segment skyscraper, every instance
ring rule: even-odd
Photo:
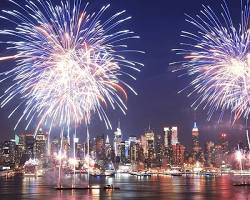
[[[155,155],[156,166],[160,167],[162,164],[162,163],[164,156],[165,148],[163,139],[161,135],[157,134],[155,138],[155,153],[156,157]]]
[[[104,160],[105,158],[105,148],[104,135],[100,135],[102,136],[97,136],[95,142],[96,148],[95,146],[96,154],[96,158],[99,160]]]
[[[172,145],[173,153],[173,165],[178,166],[183,166],[184,162],[184,158],[185,148],[184,146],[178,143],[174,145]]]
[[[164,146],[167,147],[171,146],[171,135],[170,128],[168,127],[164,127]]]
[[[122,138],[122,134],[120,126],[120,123],[118,123],[118,127],[116,131],[114,133],[114,148],[115,156],[117,157],[121,157],[121,146]]]
[[[107,161],[110,161],[112,157],[110,156],[112,156],[111,152],[112,154],[112,147],[109,140],[109,136],[107,134],[105,142],[105,156]]]
[[[205,165],[208,167],[212,167],[212,163],[213,163],[212,161],[214,149],[214,142],[210,141],[207,141],[205,145]]]
[[[151,159],[151,161],[154,157],[155,143],[155,138],[154,138],[155,136],[154,132],[151,130],[150,130],[145,133],[146,147],[146,158]]]
[[[172,127],[171,130],[171,145],[176,145],[178,142],[178,128],[176,127]]]
[[[41,159],[45,158],[47,150],[47,135],[45,135],[41,129],[40,129],[38,133],[36,134],[34,144],[34,154],[35,158],[40,159]]]
[[[202,162],[204,161],[204,157],[199,141],[199,130],[195,121],[194,124],[192,131],[192,156],[193,162],[199,161]]]
[[[4,165],[10,167],[14,167],[15,163],[15,149],[16,145],[15,140],[11,140],[9,141],[5,141],[2,148],[2,158]]]
[[[50,150],[51,154],[52,155],[57,155],[59,152],[60,146],[60,142],[58,138],[54,138],[51,142],[51,148],[50,146],[51,152]]]
[[[24,153],[23,158],[24,156],[24,161],[30,160],[29,159],[34,157],[34,147],[35,139],[33,135],[34,134],[29,134],[23,133],[25,134],[20,135],[20,139],[19,143],[24,146]]]
[[[194,122],[194,125],[192,131],[192,137],[193,149],[194,151],[198,151],[200,150],[199,147],[200,149],[199,140],[199,132],[196,122]]]
[[[226,133],[222,133],[220,136],[220,145],[222,146],[222,150],[226,157],[228,155],[230,150],[229,151],[229,146],[228,135]]]

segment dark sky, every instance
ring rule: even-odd
[[[230,133],[230,138],[237,142],[239,138],[244,138],[242,130],[244,126],[238,121],[233,128],[228,121],[228,116],[225,116],[225,120],[218,125],[216,115],[209,123],[206,119],[206,111],[199,110],[195,112],[190,108],[191,100],[187,98],[185,93],[181,94],[176,93],[189,83],[188,78],[179,78],[176,73],[171,73],[168,69],[170,63],[178,59],[170,49],[179,47],[179,43],[184,40],[179,37],[181,30],[195,31],[192,26],[185,22],[185,13],[192,15],[198,14],[203,5],[209,5],[218,12],[221,11],[220,4],[221,0],[144,0],[115,0],[111,1],[99,0],[92,0],[90,8],[98,9],[104,4],[111,3],[110,15],[125,9],[128,15],[134,18],[123,25],[134,31],[141,36],[140,40],[134,41],[129,43],[131,49],[136,49],[146,51],[145,55],[131,56],[145,64],[141,73],[137,75],[138,80],[135,82],[130,82],[139,94],[138,96],[129,95],[128,106],[128,112],[125,117],[118,111],[109,113],[114,128],[116,128],[117,121],[121,119],[121,127],[125,136],[142,134],[149,124],[158,133],[163,133],[163,126],[172,126],[177,125],[179,128],[179,135],[180,141],[186,145],[191,144],[191,129],[195,118],[201,131],[201,141],[209,139],[216,140],[218,133],[224,131]],[[8,119],[9,107],[0,110],[0,135],[2,139],[8,139],[10,135],[14,135],[13,128],[16,119]],[[96,135],[109,133],[110,135],[114,130],[106,131],[104,126],[99,120],[93,119],[91,127],[91,134]],[[240,15],[240,0],[230,0],[228,4],[234,20],[238,22]],[[0,9],[13,9],[13,5],[5,0],[0,0]],[[79,129],[79,134],[85,134],[83,130]],[[4,54],[4,50],[1,49],[0,55]],[[22,4],[25,0],[17,0]],[[23,131],[20,127],[17,133]],[[7,66],[2,64],[2,69]]]

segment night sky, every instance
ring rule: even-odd
[[[121,127],[126,139],[129,135],[139,135],[150,126],[154,130],[162,135],[164,126],[179,126],[179,140],[186,145],[191,144],[191,130],[194,120],[196,120],[200,129],[202,142],[208,139],[216,140],[218,133],[223,132],[229,133],[229,139],[237,143],[240,138],[244,139],[243,128],[244,130],[244,120],[236,122],[233,128],[229,122],[229,116],[225,115],[223,122],[217,123],[218,116],[215,115],[209,123],[206,119],[207,117],[206,112],[201,109],[195,112],[190,107],[192,100],[186,97],[186,93],[178,94],[176,93],[185,87],[190,81],[188,77],[179,78],[177,73],[173,73],[169,71],[169,63],[176,61],[181,58],[176,56],[170,49],[179,48],[179,43],[183,41],[180,35],[181,30],[196,31],[185,20],[185,13],[192,15],[198,14],[202,8],[202,4],[211,6],[214,10],[221,11],[219,0],[173,0],[169,1],[165,0],[115,0],[111,1],[93,0],[90,6],[91,9],[100,9],[103,4],[111,3],[111,8],[106,14],[113,14],[118,11],[126,10],[128,16],[133,16],[132,20],[123,24],[124,28],[135,31],[142,39],[130,41],[129,44],[130,49],[138,49],[146,52],[146,55],[127,55],[128,58],[135,59],[145,64],[145,66],[137,76],[138,80],[130,83],[140,95],[136,96],[129,94],[129,99],[127,103],[128,109],[127,115],[123,116],[120,111],[113,112],[109,112],[110,118],[115,130],[119,119],[121,122]],[[11,108],[7,107],[0,110],[0,134],[1,140],[8,139],[14,135],[13,127],[18,117],[10,119],[7,118]],[[94,118],[90,130],[92,135],[108,134],[111,136],[112,130],[107,131],[102,122]],[[240,16],[240,0],[229,0],[228,4],[234,20],[238,24]],[[13,9],[13,5],[5,0],[0,0],[0,9]],[[11,64],[1,63],[1,71],[10,67]],[[83,129],[79,127],[79,135],[84,135],[85,133]],[[19,133],[23,131],[23,127],[21,125],[15,133]],[[1,48],[0,55],[5,55],[5,50]],[[1,24],[8,27],[9,25],[5,23],[1,20]],[[22,4],[23,0],[17,0]]]

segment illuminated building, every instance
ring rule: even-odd
[[[67,137],[63,137],[62,146],[63,153],[68,157],[70,156],[70,138],[68,134]]]
[[[97,136],[95,142],[96,159],[100,160],[104,160],[105,158],[105,146],[104,139],[104,135],[100,136]]]
[[[2,161],[5,167],[14,167],[15,165],[15,158],[16,152],[15,154],[16,145],[15,140],[9,140],[11,141],[6,141],[3,143],[2,150]]]
[[[151,160],[154,158],[155,141],[154,137],[155,135],[153,131],[149,130],[149,131],[145,133],[146,147],[146,152],[145,150],[146,154],[145,157]]]
[[[176,145],[178,142],[178,128],[176,127],[172,127],[171,130],[171,145]]]
[[[205,154],[205,165],[208,167],[213,167],[214,160],[215,146],[214,142],[210,141],[208,141],[207,143],[206,141]]]
[[[124,163],[129,163],[130,161],[130,142],[131,141],[127,140],[124,142],[125,146],[125,156]]]
[[[171,146],[171,135],[170,128],[169,127],[165,127],[164,130],[164,145],[166,148],[170,146]]]
[[[130,141],[130,159],[131,163],[134,163],[140,160],[139,153],[140,149],[140,145],[138,141],[136,140],[132,141]],[[143,160],[142,157],[141,160]]]
[[[155,163],[156,161],[155,165],[160,167],[162,164],[162,163],[164,156],[165,149],[163,140],[161,135],[156,135],[155,140]]]
[[[118,123],[118,127],[116,131],[114,133],[114,148],[115,156],[117,157],[121,157],[121,146],[122,138],[122,134],[120,126],[120,123]]]
[[[168,127],[165,127],[164,130],[164,138],[165,154],[166,162],[169,166],[170,165],[173,163],[173,156],[172,152],[173,154],[172,145],[172,129]]]
[[[17,166],[23,165],[26,161],[26,160],[23,156],[25,153],[25,148],[23,144],[18,143],[17,145],[16,143],[16,157],[15,155],[16,159],[15,162]]]
[[[51,155],[55,155],[59,152],[60,148],[60,144],[59,139],[55,138],[51,141],[51,148],[50,146],[51,150]]]
[[[199,141],[199,130],[195,121],[194,124],[192,131],[192,156],[193,162],[197,163],[196,162],[198,161],[203,163],[204,161],[204,157]]]
[[[109,136],[107,135],[105,142],[105,156],[108,161],[110,161],[112,157],[112,147],[109,140]]]
[[[183,166],[184,164],[185,159],[184,158],[185,151],[185,147],[182,145],[178,143],[174,145],[172,145],[172,149],[173,153],[172,152],[173,158],[173,163],[171,163],[175,166]]]
[[[199,138],[199,132],[196,122],[194,122],[194,125],[192,131],[192,136],[193,150],[194,152],[198,152],[200,151]]]
[[[125,142],[124,141],[120,143],[120,149],[121,153],[120,160],[122,163],[126,163],[127,159],[126,161],[126,149]]]
[[[37,134],[36,133],[34,144],[34,155],[36,159],[41,159],[45,158],[47,151],[47,135],[45,135],[42,131],[42,130],[41,128]]]
[[[224,162],[226,158],[224,153],[223,150],[222,146],[219,144],[217,145],[215,145],[214,150],[213,158],[213,162],[214,166],[219,168]]]
[[[84,159],[85,155],[84,154],[84,144],[77,143],[76,146],[76,158],[80,160]]]
[[[27,134],[23,133],[25,134],[20,135],[20,139],[19,141],[20,145],[23,145],[24,147],[24,156],[23,154],[24,158],[22,158],[26,161],[30,159],[30,158],[34,158],[34,147],[35,139],[33,135],[34,134]]]
[[[228,155],[230,150],[229,151],[229,146],[228,137],[226,133],[222,133],[220,136],[220,145],[222,146],[222,150],[224,154],[224,156],[227,156]]]

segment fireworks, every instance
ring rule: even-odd
[[[17,4],[15,1],[10,0],[18,9],[11,11],[7,11],[3,10],[3,19],[16,24],[15,30],[1,30],[0,34],[12,37],[14,41],[5,42],[8,46],[8,50],[15,54],[0,57],[0,61],[14,59],[16,63],[15,68],[2,74],[2,81],[13,81],[13,83],[5,92],[2,96],[1,107],[5,106],[17,96],[21,96],[21,103],[16,106],[10,114],[9,117],[18,112],[25,104],[25,109],[17,123],[15,129],[22,120],[27,120],[27,130],[31,123],[38,119],[37,128],[46,124],[50,130],[55,126],[60,127],[64,130],[69,130],[71,126],[75,127],[82,122],[88,124],[93,113],[98,113],[100,119],[104,121],[107,127],[111,126],[104,107],[111,106],[114,110],[117,106],[124,114],[127,108],[124,102],[127,98],[126,87],[135,93],[135,91],[124,81],[119,78],[124,75],[135,80],[134,76],[130,74],[131,70],[139,71],[140,63],[126,59],[123,53],[130,52],[140,52],[135,50],[128,50],[126,45],[122,42],[126,40],[139,38],[132,31],[126,30],[118,30],[123,22],[128,20],[132,17],[123,18],[125,11],[117,13],[105,20],[104,16],[110,5],[102,7],[97,13],[87,14],[88,4],[81,10],[82,6],[81,0],[74,0],[73,5],[66,1],[56,6],[50,1],[37,0],[33,1],[25,1],[25,6]]]
[[[185,61],[181,62],[173,63],[177,68],[177,70],[186,70],[188,75],[192,76],[194,78],[190,85],[183,90],[191,89],[191,91],[188,95],[198,94],[197,98],[192,105],[196,109],[202,105],[204,109],[209,107],[209,118],[217,110],[221,110],[223,115],[223,111],[230,110],[234,115],[234,120],[241,116],[248,117],[250,110],[250,101],[249,97],[250,91],[250,59],[249,48],[250,46],[249,33],[250,10],[249,1],[244,5],[242,4],[241,22],[240,22],[239,26],[235,26],[232,21],[229,10],[225,1],[224,1],[222,5],[223,12],[218,16],[209,6],[203,6],[203,10],[195,17],[188,16],[186,21],[199,31],[193,33],[184,31],[182,33],[182,37],[189,41],[189,42],[181,44],[183,48],[179,49],[174,49],[175,52],[184,56]]]

